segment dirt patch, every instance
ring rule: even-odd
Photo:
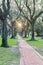
[[[17,45],[10,47],[11,52],[17,54],[18,56],[18,58],[17,59],[12,61],[11,65],[20,65],[20,54],[18,45]]]

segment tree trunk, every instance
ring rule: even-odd
[[[28,33],[28,38],[29,36],[29,31]]]
[[[15,29],[13,27],[12,30],[12,34],[11,38],[15,38],[16,37],[16,33],[17,33]]]
[[[23,37],[27,37],[27,31],[25,29],[25,36]]]
[[[21,32],[21,36],[23,36],[23,29]]]
[[[4,47],[8,47],[7,40],[7,31],[6,20],[2,20],[2,45],[0,46]]]
[[[14,38],[14,31],[12,27],[12,34],[11,38]]]
[[[14,29],[14,39],[16,36],[17,32],[15,28]]]
[[[32,30],[32,36],[31,40],[34,40],[34,23],[31,24]]]
[[[37,36],[40,36],[40,33],[37,29],[36,34],[37,32]]]

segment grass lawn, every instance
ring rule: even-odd
[[[43,47],[43,39],[37,38],[35,39],[37,40],[31,41],[30,42],[30,38],[24,38],[24,41],[25,39],[28,43],[29,44],[33,46],[42,47]]]
[[[11,47],[7,48],[0,47],[0,65],[11,65],[11,64],[13,61],[19,63],[19,57],[20,59],[19,55],[19,52],[15,52],[11,51],[12,48]],[[9,46],[13,46],[17,44],[17,39],[12,39],[8,38],[8,44]],[[0,46],[2,42],[2,41],[1,37],[0,40]],[[10,50],[10,48],[11,48],[11,49]]]
[[[13,52],[8,48],[1,48],[0,46],[0,65],[11,65],[12,61],[19,62],[18,60],[19,58],[19,53],[15,53]]]
[[[31,41],[30,42],[30,38],[24,38],[24,39],[29,45],[33,46],[33,48],[37,51],[43,56],[43,50],[42,52],[43,46],[43,39],[37,38],[35,39],[37,40]]]
[[[8,45],[11,46],[18,44],[17,43],[17,39],[15,38],[16,39],[12,39],[8,38]]]
[[[17,39],[16,38],[14,39],[10,39],[9,36],[7,41],[9,46],[12,46],[17,44]],[[0,46],[2,42],[2,38],[0,36]]]

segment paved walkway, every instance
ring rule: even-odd
[[[37,52],[29,45],[19,36],[18,36],[19,48],[21,57],[20,60],[20,65],[43,65],[43,61],[39,55],[38,56],[38,52]]]

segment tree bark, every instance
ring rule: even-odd
[[[12,28],[12,34],[11,38],[15,38],[17,33],[16,30],[17,29]]]
[[[25,30],[25,36],[23,37],[27,37],[27,30]]]
[[[12,25],[12,34],[11,38],[14,38],[14,29]]]
[[[34,23],[31,24],[32,29],[31,27],[32,31],[32,35],[31,40],[34,40]]]
[[[37,29],[36,34],[37,32],[37,36],[40,36],[40,33]]]
[[[6,23],[6,19],[4,20],[2,20],[2,45],[0,46],[4,47],[8,47],[7,40],[7,28]]]

